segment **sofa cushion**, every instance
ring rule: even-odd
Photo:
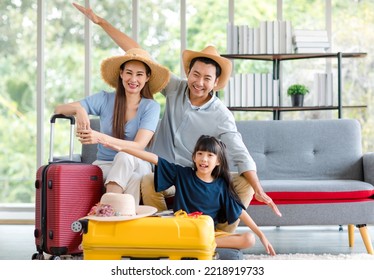
[[[374,196],[374,186],[365,182],[353,180],[264,180],[261,181],[263,188],[268,195],[278,204],[285,203],[301,203],[330,202],[344,200],[364,200]]]
[[[237,126],[245,144],[257,165],[257,172],[260,180],[273,180],[277,179],[284,180],[327,180],[331,179],[358,180],[363,180],[361,138],[361,128],[358,120],[348,119],[336,119],[332,120],[295,120],[289,121],[285,120],[277,121],[238,121]]]

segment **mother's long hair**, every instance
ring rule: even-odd
[[[118,80],[118,84],[117,84],[115,100],[113,113],[112,132],[113,136],[120,139],[124,139],[125,133],[125,126],[126,122],[125,121],[127,102],[125,89],[122,82],[122,79],[119,75]],[[149,86],[149,81],[147,81],[144,86],[141,90],[141,96],[148,99],[153,99],[153,95],[150,91]],[[151,69],[147,64],[143,63],[146,69],[146,74],[149,78],[151,74]],[[120,70],[123,71],[128,60],[120,66]]]

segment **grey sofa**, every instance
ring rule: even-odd
[[[358,227],[368,252],[373,255],[373,249],[367,225],[374,223],[374,153],[362,154],[361,141],[361,128],[358,121],[349,119],[339,119],[335,120],[257,121],[238,121],[237,126],[247,147],[256,163],[258,175],[265,191],[274,201],[282,213],[282,218],[277,217],[268,206],[253,200],[247,210],[259,226],[329,225],[348,225],[349,241],[349,246],[353,246],[354,226]],[[82,161],[89,163],[95,159],[96,147],[91,145],[82,146]],[[97,129],[98,121],[93,121],[92,126]]]
[[[282,213],[282,218],[277,217],[268,207],[255,201],[248,207],[248,211],[259,226],[320,225],[349,225],[349,245],[353,246],[354,224],[359,228],[368,253],[373,254],[373,249],[366,225],[374,223],[374,153],[362,154],[361,141],[361,128],[358,121],[346,119],[336,120],[308,120],[286,121],[252,121],[238,122],[237,126],[242,135],[244,142],[249,150],[257,165],[259,178],[265,191],[275,202]]]

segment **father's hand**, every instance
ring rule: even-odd
[[[255,193],[255,198],[260,202],[262,202],[266,204],[272,209],[274,213],[280,217],[282,216],[282,215],[278,208],[271,198],[264,192],[259,192],[261,193]]]

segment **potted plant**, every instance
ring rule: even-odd
[[[304,85],[300,84],[293,84],[288,88],[287,93],[290,97],[291,95],[292,106],[295,107],[301,107],[303,106],[303,102],[304,96],[305,95],[308,93],[309,93],[309,89]]]

